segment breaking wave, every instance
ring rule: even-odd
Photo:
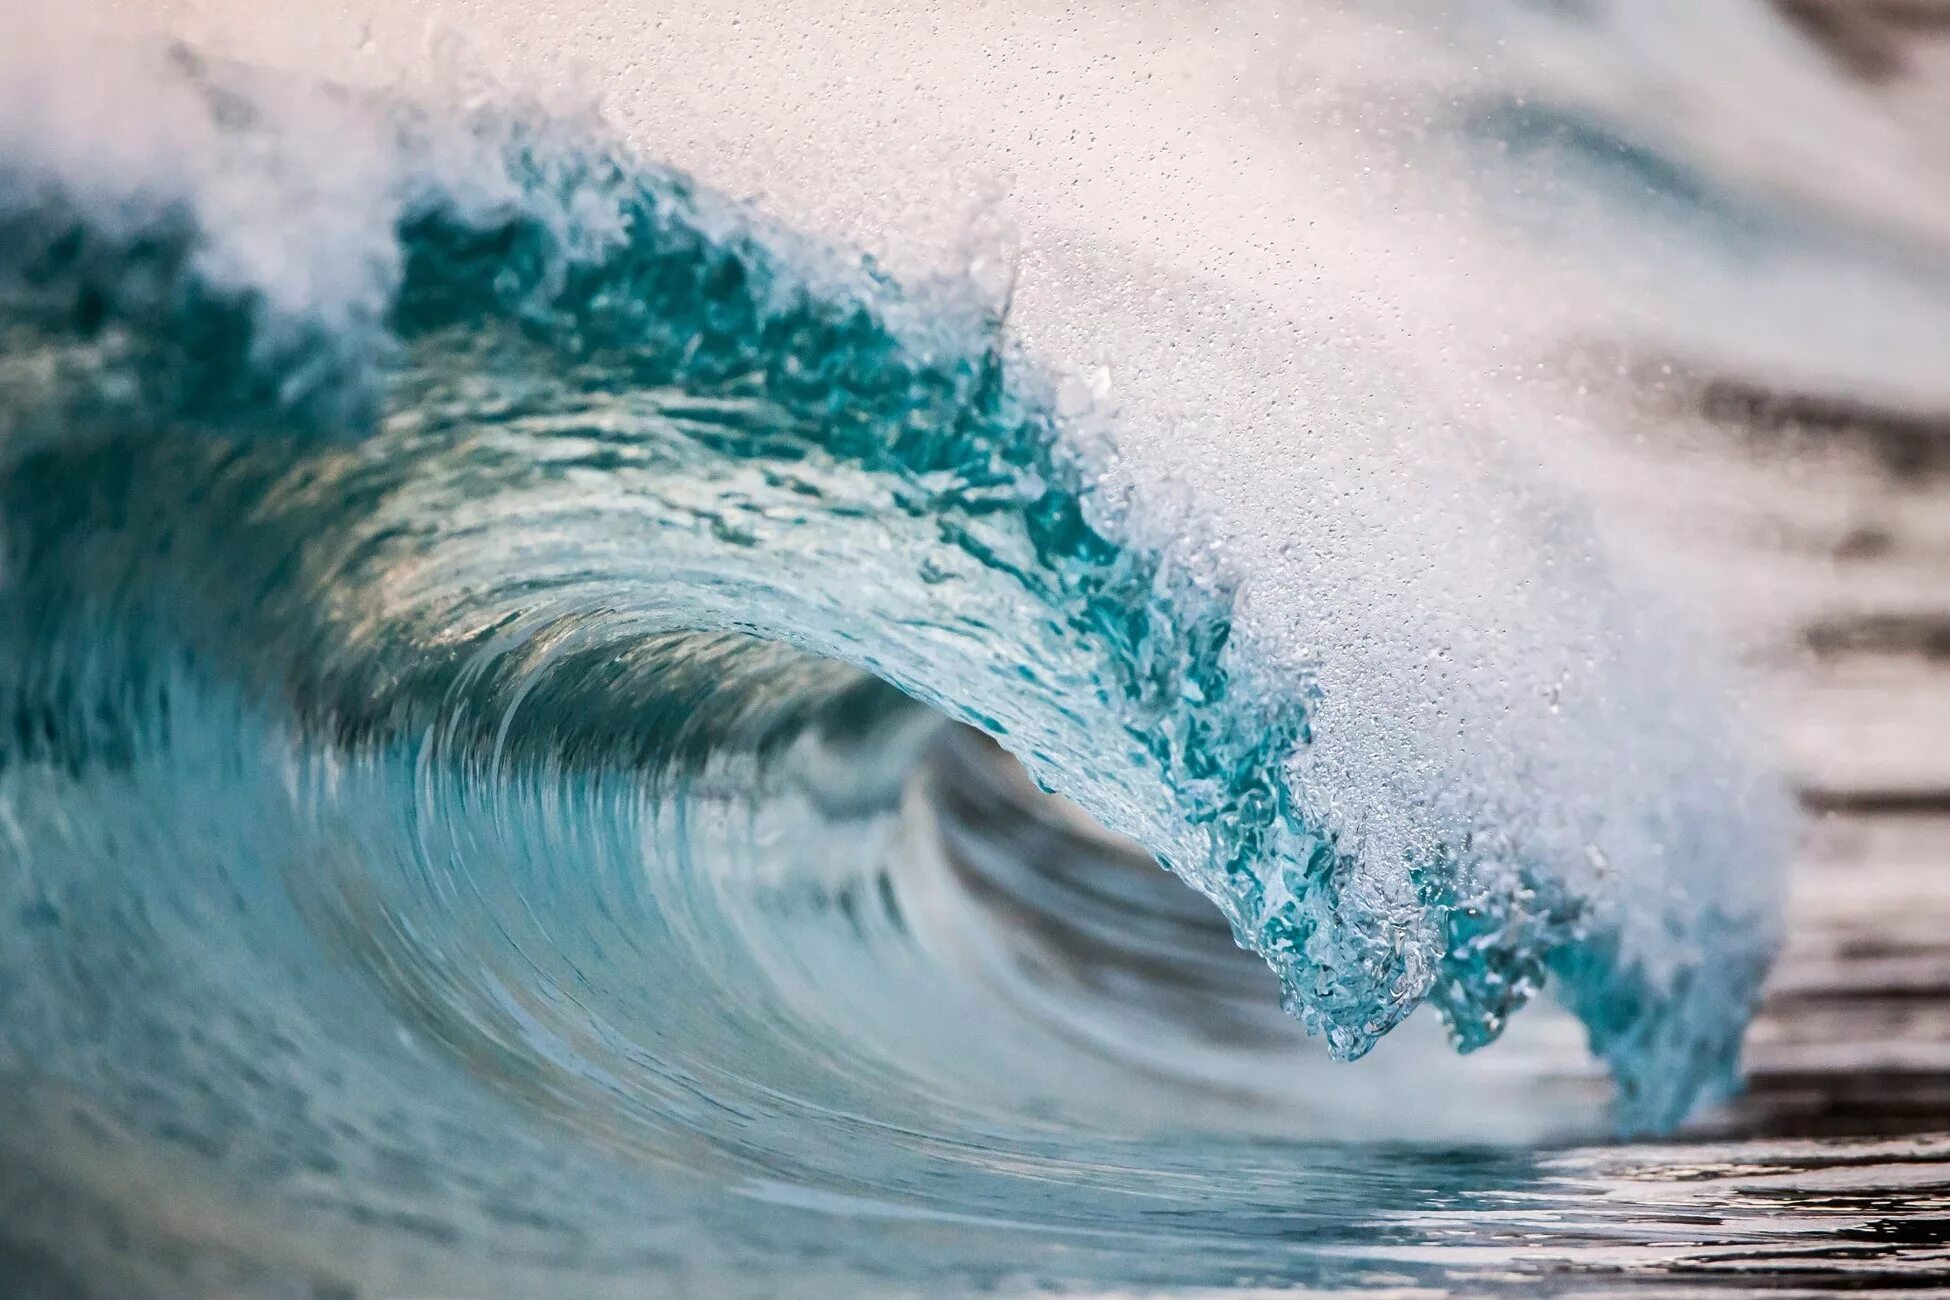
[[[0,168],[0,1067],[21,1107],[8,1148],[103,1224],[130,1219],[126,1190],[165,1177],[182,1204],[160,1232],[324,1277],[434,1277],[519,1295],[568,1273],[579,1291],[708,1277],[913,1285],[917,1275],[1223,1282],[1263,1271],[1344,1281],[1377,1216],[1473,1160],[1420,1142],[1671,1125],[1728,1085],[1777,930],[1779,836],[1771,797],[1722,751],[1637,607],[1612,599],[1538,671],[1396,620],[1415,593],[1365,590],[1359,563],[1271,589],[1197,505],[1176,505],[1119,453],[1118,411],[1014,337],[1007,295],[964,275],[905,281],[645,160],[587,123],[290,89],[177,52],[153,75],[164,100],[140,149],[113,157],[45,123],[12,124]],[[1315,612],[1424,639],[1413,676],[1379,653],[1366,692],[1395,715],[1334,710],[1360,645],[1283,633]],[[1567,1011],[1612,1081],[1610,1104],[1548,1009],[1532,1046],[1485,1048],[1541,990]],[[1388,760],[1402,726],[1470,733],[1494,767]],[[1584,559],[1544,565],[1512,590],[1510,616],[1595,588],[1604,574]],[[176,1257],[127,1245],[129,1227],[74,1246],[138,1291]],[[1555,557],[1586,555],[1575,525],[1494,507],[1482,519]],[[1289,504],[1328,531],[1356,505],[1326,488]],[[1420,1009],[1399,1048],[1361,1059]]]

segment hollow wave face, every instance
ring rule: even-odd
[[[1495,771],[1389,762],[1388,737],[1413,724],[1488,743],[1496,710],[1443,712],[1453,645],[1431,639],[1414,678],[1378,654],[1361,698],[1413,700],[1397,717],[1336,711],[1364,667],[1278,631],[1317,607],[1385,621],[1388,600],[1332,576],[1283,598],[1233,557],[1221,526],[1131,484],[1113,409],[1082,401],[1010,331],[1007,300],[960,279],[908,284],[645,161],[585,124],[295,91],[177,54],[150,75],[160,108],[134,163],[40,128],[15,132],[0,163],[0,1069],[20,1107],[8,1141],[24,1228],[70,1213],[97,1225],[65,1247],[131,1294],[255,1267],[385,1288],[432,1277],[457,1290],[639,1294],[643,1285],[888,1290],[1054,1278],[1126,1285],[1358,1279],[1391,1209],[1423,1202],[1470,1161],[1519,1167],[1529,1158],[1416,1143],[1670,1125],[1733,1081],[1739,1041],[1776,936],[1779,817],[1628,604],[1591,621],[1549,689]],[[1598,580],[1583,560],[1524,584],[1525,608]],[[1580,555],[1575,526],[1516,515],[1498,525]],[[1543,988],[1534,1036],[1474,1057]],[[1349,510],[1331,491],[1295,511]]]

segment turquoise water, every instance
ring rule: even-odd
[[[1472,1105],[1560,1117],[1572,1131],[1663,1131],[1727,1089],[1777,932],[1776,827],[1738,772],[1622,773],[1619,803],[1572,856],[1497,798],[1439,792],[1467,815],[1395,856],[1376,851],[1305,776],[1322,689],[1305,658],[1269,654],[1242,628],[1237,581],[1099,501],[1094,456],[999,305],[954,282],[907,286],[572,125],[375,105],[385,217],[325,295],[240,273],[195,182],[97,184],[57,158],[0,160],[0,1070],[20,1104],[9,1193],[101,1225],[66,1248],[98,1286],[167,1292],[184,1277],[297,1277],[475,1293],[966,1289],[1411,1281],[1409,1210],[1519,1201],[1548,1158],[1469,1141]],[[1494,1058],[1498,1035],[1546,988],[1601,1068],[1444,1084],[1448,1045]],[[249,89],[186,62],[181,72],[234,163],[277,133]],[[1421,1007],[1401,1054],[1365,1056]]]

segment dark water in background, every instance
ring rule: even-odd
[[[1499,789],[1432,792],[1410,855],[1383,855],[1302,767],[1324,692],[1308,664],[1242,632],[1236,579],[1096,502],[1097,451],[992,302],[963,284],[905,286],[568,127],[355,104],[344,119],[386,139],[384,228],[333,263],[339,295],[262,279],[212,236],[208,177],[74,169],[21,150],[6,173],[0,680],[0,1076],[6,1080],[4,1277],[19,1295],[824,1294],[1271,1289],[1919,1288],[1942,1268],[1944,989],[1936,876],[1946,845],[1932,604],[1945,590],[1936,427],[1723,382],[1703,407],[1725,432],[1676,450],[1626,438],[1589,458],[1610,493],[1656,481],[1652,530],[1771,593],[1789,769],[1816,815],[1786,886],[1777,877],[1792,823],[1739,765],[1694,740],[1726,722],[1624,650],[1588,696],[1551,696],[1550,714],[1632,774],[1560,824]],[[227,170],[302,190],[260,84],[180,60]],[[1748,1044],[1746,1093],[1718,1102],[1785,906],[1787,944]],[[1795,495],[1811,455],[1852,504],[1839,521]],[[1649,162],[1577,135],[1604,175],[1639,184]],[[1748,503],[1690,539],[1689,491]]]

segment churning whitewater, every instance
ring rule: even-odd
[[[184,52],[121,53],[157,106],[135,143],[15,112],[0,137],[0,1076],[23,1099],[9,1148],[101,1223],[129,1214],[110,1191],[166,1177],[184,1199],[171,1222],[121,1231],[205,1241],[200,1224],[255,1206],[257,1245],[216,1234],[238,1256],[331,1276],[336,1253],[381,1237],[365,1269],[457,1268],[455,1287],[630,1292],[631,1279],[751,1279],[754,1259],[796,1259],[794,1277],[911,1286],[922,1261],[985,1285],[1042,1256],[1097,1277],[1092,1251],[1122,1251],[1132,1280],[1197,1281],[1248,1275],[1297,1241],[1327,1242],[1418,1177],[1412,1147],[1392,1167],[1322,1142],[1469,1133],[1471,1105],[1569,1117],[1588,1128],[1601,1089],[1511,1048],[1499,1083],[1453,1065],[1416,1027],[1436,1021],[1455,1049],[1487,1048],[1540,992],[1572,1014],[1626,1131],[1665,1130],[1734,1082],[1741,1036],[1776,939],[1782,818],[1775,797],[1721,744],[1655,626],[1657,609],[1617,598],[1591,615],[1600,562],[1573,516],[1485,508],[1479,525],[1557,557],[1512,591],[1548,608],[1561,591],[1566,641],[1543,690],[1442,636],[1438,620],[1414,675],[1376,654],[1368,694],[1399,716],[1335,711],[1349,646],[1290,635],[1314,610],[1371,620],[1385,637],[1414,598],[1298,556],[1284,586],[1258,584],[1222,523],[1171,495],[1120,450],[1118,406],[1041,358],[1012,332],[1008,293],[976,275],[899,279],[607,137],[601,126],[499,108],[417,103],[275,84]],[[1468,734],[1504,757],[1494,771],[1408,761],[1371,782],[1404,718]],[[1328,1055],[1366,1056],[1416,1011],[1408,1045],[1354,1065],[1320,1061],[1259,1010],[1281,1004]],[[92,1253],[145,1290],[168,1253],[122,1250],[106,1228]],[[834,1214],[877,1225],[857,1258],[819,1226]],[[1255,1232],[1274,1213],[1317,1216],[1316,1238]],[[1500,681],[1529,711],[1466,697],[1476,679]],[[1227,956],[1223,935],[1264,960],[1266,981]],[[1330,525],[1339,492],[1291,504]]]

